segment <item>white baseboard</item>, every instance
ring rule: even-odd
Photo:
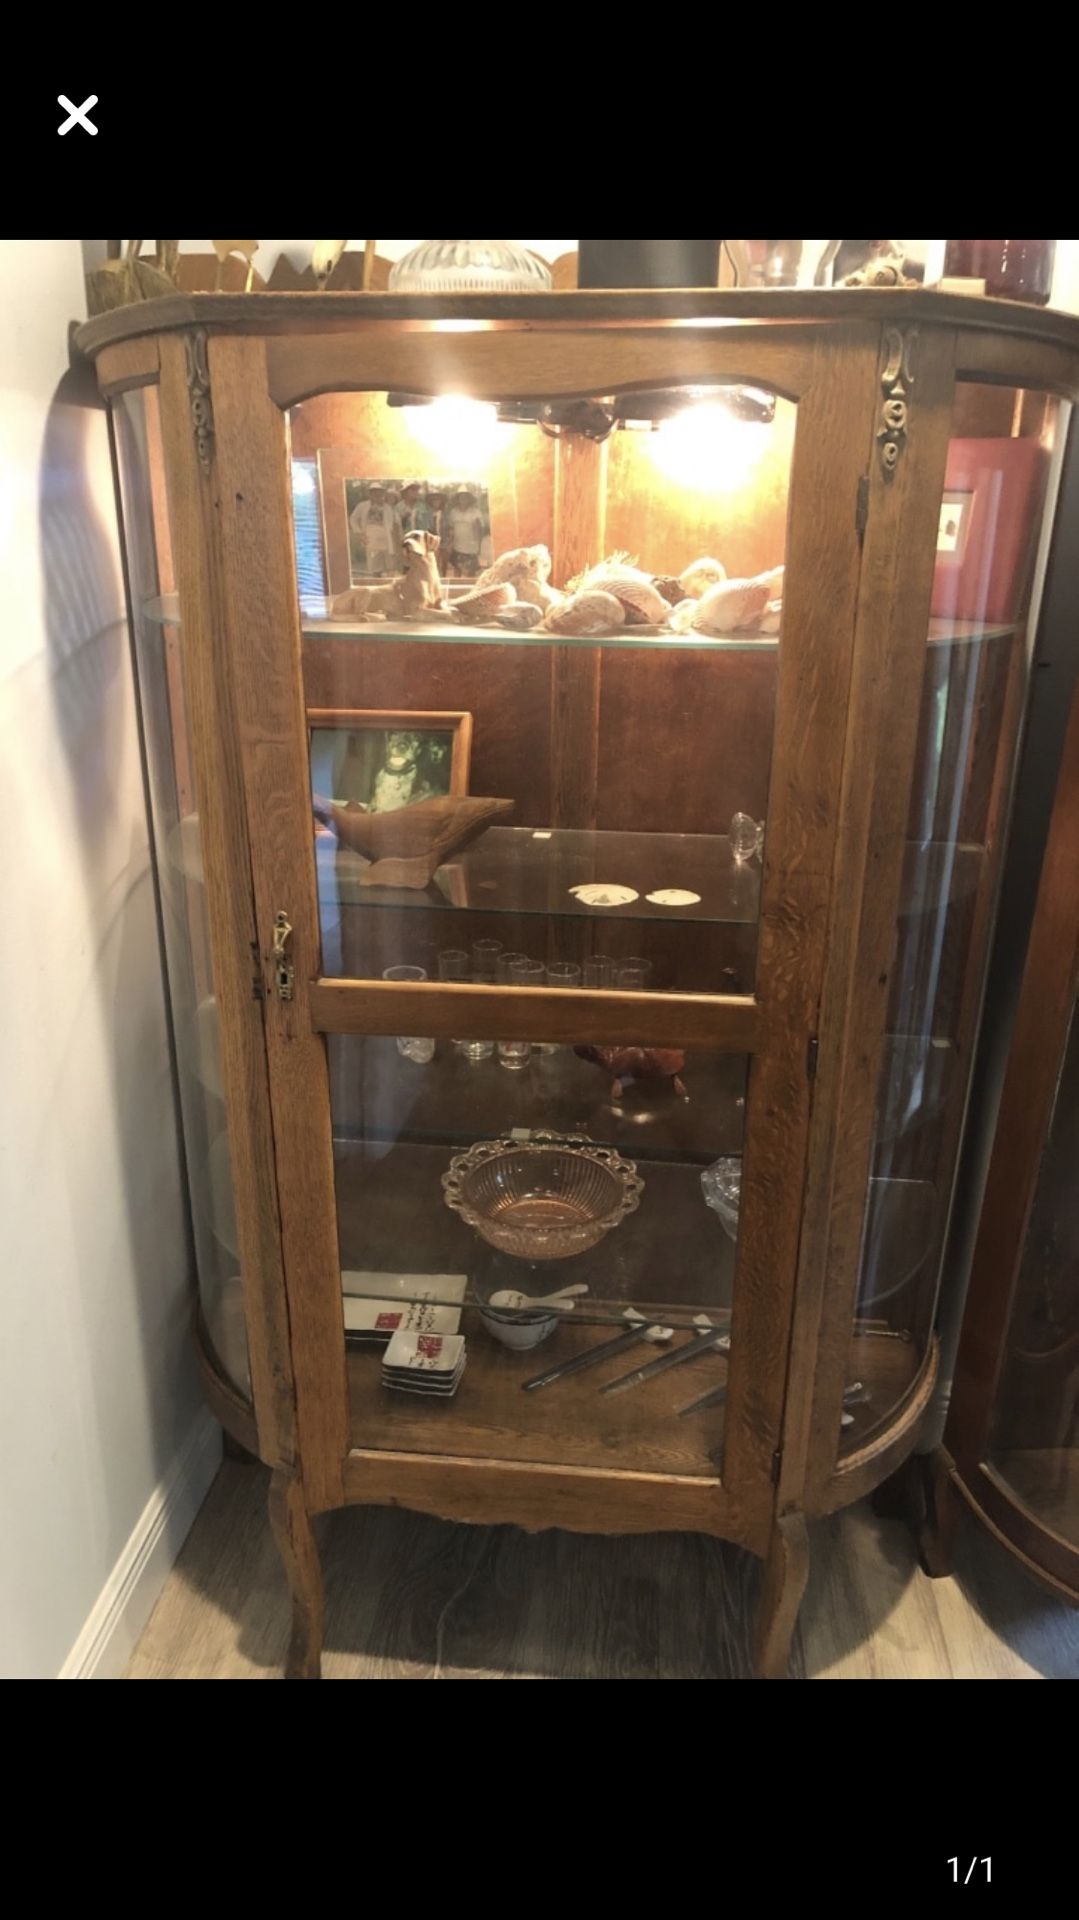
[[[222,1460],[222,1431],[208,1410],[202,1407],[193,1423],[187,1440],[153,1492],[58,1677],[62,1679],[120,1679]]]

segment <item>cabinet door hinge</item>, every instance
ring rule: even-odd
[[[815,1036],[811,1036],[807,1043],[806,1071],[808,1080],[812,1082],[816,1078],[819,1050],[819,1039]]]
[[[857,535],[860,545],[864,540],[869,510],[869,475],[864,475],[858,481],[856,506],[855,525]]]
[[[783,1449],[779,1448],[774,1451],[772,1458],[772,1484],[777,1486],[780,1480],[783,1456]]]

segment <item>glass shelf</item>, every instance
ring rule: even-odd
[[[689,1099],[680,1099],[667,1084],[636,1086],[624,1102],[611,1099],[612,1074],[564,1047],[552,1055],[533,1054],[526,1069],[509,1072],[494,1058],[473,1063],[443,1040],[433,1061],[423,1066],[401,1059],[393,1037],[333,1036],[330,1049],[335,1136],[343,1142],[398,1139],[420,1145],[442,1145],[453,1152],[482,1135],[495,1139],[518,1129],[580,1134],[641,1161],[675,1160],[703,1167],[721,1155],[742,1153],[746,1064],[742,1057],[692,1050],[681,1074]]]
[[[304,617],[303,638],[311,640],[334,638],[388,642],[482,645],[529,649],[552,648],[599,648],[629,651],[653,648],[713,652],[776,653],[779,638],[746,632],[717,637],[693,633],[681,634],[650,626],[633,627],[604,635],[565,635],[536,630],[519,632],[495,626],[468,627],[454,623],[384,623],[314,620]]]
[[[484,913],[659,922],[757,924],[760,878],[759,863],[735,863],[727,836],[600,832],[587,830],[492,827],[471,847],[442,866],[427,889],[362,886],[361,878],[369,863],[325,834],[316,841],[320,906],[480,911]],[[616,907],[591,906],[578,900],[570,888],[591,882],[621,885],[636,891],[638,899]],[[666,907],[648,902],[647,893],[673,888],[700,894],[699,904]]]
[[[643,627],[603,636],[578,636],[531,632],[519,633],[498,627],[465,627],[452,623],[406,623],[329,621],[306,613],[301,617],[304,638],[377,639],[381,641],[504,646],[514,647],[605,648],[628,650],[657,647],[709,652],[777,652],[779,636],[762,636],[747,632],[720,637],[669,633],[661,629]],[[1018,632],[1018,625],[939,619],[929,621],[929,646],[952,646],[1005,638]],[[156,624],[180,625],[177,595],[162,595],[143,601],[143,617]]]
[[[930,646],[955,646],[1010,637],[1019,631],[1022,623],[996,624],[967,620],[934,618],[929,621],[928,641]]]

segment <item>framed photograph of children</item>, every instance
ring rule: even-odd
[[[318,798],[375,812],[389,812],[435,797],[468,794],[473,717],[469,712],[309,709],[307,716],[313,794]]]
[[[327,585],[330,596],[391,579],[405,571],[401,545],[407,532],[428,531],[439,537],[438,565],[442,579],[465,589],[494,558],[489,491],[486,484],[467,478],[438,480],[410,475],[365,474],[363,455],[344,449],[321,449],[318,458]]]

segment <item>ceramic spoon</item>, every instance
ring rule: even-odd
[[[499,1289],[490,1296],[489,1305],[496,1310],[532,1310],[557,1304],[557,1310],[569,1311],[576,1304],[572,1296],[588,1293],[587,1283],[578,1283],[544,1296],[529,1296],[516,1289]]]

